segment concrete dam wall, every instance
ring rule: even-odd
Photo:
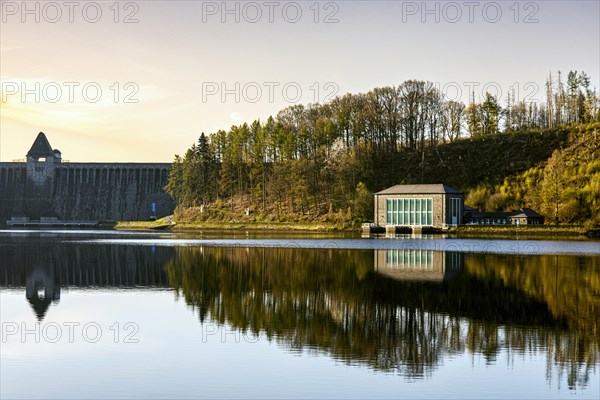
[[[25,198],[26,168],[24,163],[0,163],[0,226],[4,226],[7,220],[13,215],[24,215]]]
[[[57,150],[39,150],[38,140],[45,141],[39,135],[27,157],[27,162],[0,163],[0,225],[4,225],[13,217],[26,217],[33,222],[45,218],[55,218],[61,221],[87,221],[146,220],[151,216],[162,217],[172,214],[174,209],[174,202],[163,189],[167,182],[171,164],[109,163],[63,163]]]

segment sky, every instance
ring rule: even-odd
[[[292,104],[323,103],[338,95],[366,92],[376,87],[398,85],[411,78],[434,82],[449,99],[467,100],[473,91],[477,100],[488,91],[497,95],[504,103],[510,90],[523,100],[538,101],[545,97],[544,83],[550,72],[585,71],[592,79],[592,87],[600,88],[600,1],[318,1],[102,1],[0,1],[0,162],[23,159],[39,131],[45,132],[52,146],[61,150],[64,160],[98,162],[169,162],[196,141],[199,135],[257,119],[263,120]]]

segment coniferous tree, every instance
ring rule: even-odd
[[[497,98],[488,93],[477,103],[473,93],[467,107],[462,102],[446,100],[430,81],[408,80],[397,86],[377,88],[367,93],[342,95],[325,104],[294,105],[281,110],[276,117],[269,117],[264,123],[258,120],[206,135],[202,133],[184,156],[175,158],[166,189],[180,207],[207,205],[219,198],[225,200],[234,212],[236,207],[260,209],[267,215],[276,212],[279,218],[294,218],[293,213],[315,217],[327,215],[331,204],[333,214],[350,209],[353,218],[371,218],[358,210],[359,182],[373,192],[398,183],[434,182],[446,177],[447,183],[459,182],[459,189],[469,190],[477,174],[462,175],[460,171],[471,166],[460,161],[462,156],[469,160],[470,155],[464,153],[450,160],[440,144],[455,141],[467,132],[471,137],[484,136],[501,143],[494,135],[502,130],[517,133],[531,129],[558,127],[570,122],[586,123],[600,120],[600,105],[596,89],[589,89],[590,79],[584,72],[571,71],[566,92],[561,73],[555,81],[551,73],[546,81],[546,103],[520,100],[511,92],[504,112]],[[512,154],[507,153],[498,172],[514,168]],[[496,206],[506,206],[513,198],[496,196]],[[487,157],[485,166],[498,161]],[[456,173],[444,175],[450,166]],[[492,181],[486,196],[492,197]],[[530,138],[535,143],[536,135]]]

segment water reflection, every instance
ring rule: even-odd
[[[376,370],[395,371],[407,377],[426,377],[449,356],[468,352],[481,355],[491,364],[503,350],[514,355],[545,353],[548,359],[548,375],[550,380],[554,368],[566,376],[570,387],[585,386],[598,363],[598,291],[600,287],[598,258],[565,256],[506,256],[444,252],[328,250],[288,249],[180,248],[167,265],[170,285],[195,309],[201,321],[215,321],[273,339],[292,350],[313,349],[328,352],[332,357],[352,363],[365,363]]]
[[[429,377],[447,358],[467,353],[479,355],[489,363],[495,363],[502,352],[514,357],[545,353],[548,382],[566,380],[570,388],[585,387],[599,363],[598,319],[600,312],[600,256],[567,256],[471,254],[412,249],[372,250],[258,248],[113,246],[108,245],[63,243],[41,240],[24,242],[16,241],[0,242],[0,286],[23,289],[39,321],[48,313],[48,307],[60,299],[61,287],[106,288],[146,288],[169,287],[194,310],[201,323],[218,323],[276,342],[292,351],[315,350],[347,363],[365,365],[377,371],[393,372],[409,378]]]
[[[60,299],[60,283],[55,280],[55,277],[52,269],[47,266],[36,265],[32,271],[27,275],[26,282],[26,297],[33,309],[37,317],[38,321],[41,321],[44,317],[48,308],[52,302],[57,303]]]
[[[164,271],[164,266],[174,253],[172,248],[133,247],[119,247],[84,245],[73,246],[42,240],[24,243],[14,240],[0,244],[0,286],[13,289],[24,288],[26,298],[33,309],[38,321],[42,321],[46,315],[50,306],[58,304],[61,296],[61,287],[93,288],[145,288],[168,287],[167,277]]]
[[[455,252],[447,252],[417,249],[389,249],[387,250],[375,250],[375,271],[390,278],[402,281],[414,280],[417,281],[443,281],[452,278],[462,270],[463,264],[463,253]]]

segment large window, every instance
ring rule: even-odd
[[[431,198],[416,198],[408,199],[387,199],[386,204],[386,225],[412,225],[431,226],[433,222],[433,202]]]
[[[386,250],[386,260],[385,265],[387,268],[402,269],[420,269],[433,270],[433,251],[429,250],[411,249],[395,249],[393,250]]]
[[[449,223],[453,225],[460,223],[460,215],[461,203],[461,199],[459,198],[450,198],[451,206],[450,215],[450,219]]]

